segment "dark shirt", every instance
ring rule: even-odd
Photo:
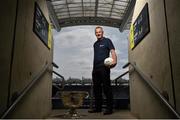
[[[104,67],[104,60],[109,57],[109,54],[111,49],[115,49],[115,48],[111,40],[107,38],[103,37],[103,38],[100,39],[102,40],[98,40],[95,42],[93,48],[94,46],[94,58],[93,67],[94,69],[102,67]]]

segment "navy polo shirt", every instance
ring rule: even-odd
[[[93,64],[94,66],[92,67],[96,68],[103,67],[104,65],[104,60],[109,57],[109,54],[111,49],[115,49],[115,48],[111,40],[107,38],[103,37],[101,40],[97,40],[94,44],[93,46],[94,48],[94,60]]]

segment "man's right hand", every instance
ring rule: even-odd
[[[113,68],[115,67],[117,63],[115,62],[114,62],[108,67]]]

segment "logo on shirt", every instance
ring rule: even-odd
[[[104,45],[100,44],[100,47],[104,47]]]

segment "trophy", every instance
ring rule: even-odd
[[[88,92],[84,91],[62,91],[61,96],[61,98],[65,107],[69,108],[69,111],[65,114],[62,116],[65,118],[79,118],[81,117],[76,110],[78,108],[81,106],[82,106],[84,98],[87,96],[88,96]]]

